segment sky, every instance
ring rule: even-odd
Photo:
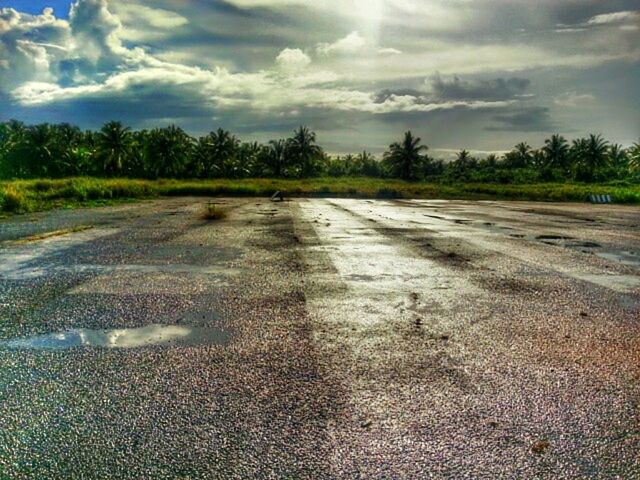
[[[505,151],[523,140],[537,147],[554,132],[573,138],[599,132],[611,141],[627,146],[640,138],[640,0],[93,0],[0,0],[0,121],[15,118],[29,123],[67,122],[93,129],[114,118],[136,129],[176,124],[196,136],[223,127],[246,139],[262,141],[289,136],[298,125],[307,125],[317,133],[319,142],[330,154],[367,150],[378,154],[409,129],[419,136],[435,156],[447,158],[463,147],[477,154]]]

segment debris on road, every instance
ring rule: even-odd
[[[539,455],[545,453],[550,446],[551,445],[549,441],[547,440],[542,440],[535,442],[531,447],[531,451],[534,453]]]

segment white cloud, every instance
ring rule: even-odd
[[[176,29],[188,25],[189,19],[173,11],[159,8],[154,8],[128,0],[124,1],[120,0],[110,2],[110,7],[118,17],[124,27],[120,33],[120,37],[125,40],[132,41],[148,41],[162,39],[174,33]]]
[[[427,112],[459,108],[476,109],[501,108],[514,103],[509,101],[463,101],[429,102],[427,98],[413,95],[390,95],[382,102],[377,100],[375,94],[354,89],[315,86],[317,80],[313,77],[282,77],[270,72],[262,72],[254,74],[234,74],[224,69],[208,70],[156,61],[150,61],[148,66],[132,71],[114,74],[102,83],[63,88],[55,83],[29,82],[14,90],[13,97],[22,104],[32,106],[85,98],[110,98],[117,95],[126,96],[133,90],[138,98],[146,92],[152,93],[157,91],[172,92],[181,97],[199,98],[201,103],[215,110],[244,107],[263,112],[290,110],[298,108],[316,108],[379,114],[398,112]]]
[[[583,32],[587,30],[586,28],[581,28],[565,27],[561,25],[553,31],[557,33],[576,33]]]
[[[588,20],[587,25],[601,25],[612,24],[640,22],[640,11],[623,11],[619,12],[609,13],[595,16]]]
[[[351,20],[354,26],[364,31],[368,28],[383,21],[388,24],[409,25],[421,25],[432,30],[447,30],[459,26],[461,20],[466,20],[468,16],[466,11],[472,2],[468,0],[324,0],[320,1],[298,0],[227,0],[230,4],[245,9],[260,7],[272,8],[276,9],[294,5],[325,14],[336,15]],[[482,5],[476,8],[482,9]]]
[[[141,20],[153,27],[165,29],[176,28],[190,23],[187,18],[175,12],[158,8],[153,8],[143,5],[128,2],[126,3],[117,4],[115,11],[123,23],[131,21]]]
[[[311,58],[300,49],[296,49],[286,48],[280,52],[276,59],[276,62],[280,68],[286,71],[298,71],[305,68],[311,64]]]
[[[345,59],[352,59],[353,57],[377,59],[379,57],[401,55],[403,52],[395,48],[383,47],[377,47],[374,42],[364,37],[357,31],[353,31],[347,36],[332,43],[320,43],[316,45],[316,52],[320,58],[326,60],[332,57],[338,59],[341,57]]]
[[[399,50],[394,48],[382,48],[377,51],[382,55],[398,55],[402,54],[402,51]]]
[[[26,81],[47,81],[52,79],[51,67],[52,63],[65,56],[71,37],[68,22],[57,20],[47,8],[42,15],[32,15],[20,13],[11,8],[0,8],[0,91],[10,89]]]
[[[333,43],[324,43],[318,44],[317,49],[318,53],[322,55],[328,55],[335,54],[342,55],[355,54],[364,49],[367,45],[367,42],[356,30],[345,37]]]
[[[122,25],[118,17],[109,11],[107,0],[80,0],[72,5],[69,17],[69,22],[79,55],[95,64],[102,60],[111,61],[127,52],[123,47],[119,35]]]

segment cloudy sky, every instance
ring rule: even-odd
[[[477,152],[502,151],[523,140],[537,146],[553,131],[572,137],[594,132],[626,145],[640,138],[640,0],[111,0],[0,0],[0,120],[16,118],[29,122],[69,122],[92,128],[116,118],[138,129],[174,123],[197,135],[223,126],[245,138],[263,141],[288,135],[298,124],[310,125],[328,151],[336,153],[366,149],[377,153],[409,128],[421,137],[439,157],[464,147]]]

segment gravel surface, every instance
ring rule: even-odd
[[[225,220],[212,222],[199,219],[207,199],[181,198],[104,208],[52,212],[0,222],[0,478],[550,478],[640,478],[640,211],[635,207],[524,203],[424,201],[306,200],[277,203],[253,199],[222,199],[217,202],[230,213]],[[26,237],[81,227],[92,227],[44,238]]]

